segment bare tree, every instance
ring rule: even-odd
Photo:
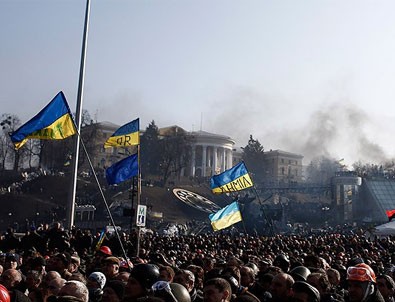
[[[20,120],[18,116],[11,114],[3,113],[0,118],[0,123],[2,134],[5,138],[3,139],[4,143],[4,147],[9,150],[3,150],[2,154],[6,155],[6,157],[2,159],[4,164],[8,162],[13,162],[12,167],[13,170],[16,171],[18,170],[20,162],[20,156],[22,152],[20,150],[16,150],[9,136],[9,134],[13,132],[18,128],[20,124]],[[3,168],[4,170],[4,165]]]

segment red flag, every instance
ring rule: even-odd
[[[395,209],[391,210],[386,210],[386,214],[390,222],[394,217],[395,219]]]

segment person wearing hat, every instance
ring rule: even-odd
[[[131,272],[127,283],[125,287],[124,298],[125,301],[134,301],[139,298],[146,296],[150,293],[152,285],[159,280],[159,269],[156,265],[152,264],[138,264],[133,267]]]
[[[377,287],[376,280],[376,276],[372,268],[368,265],[364,263],[360,263],[353,266],[347,267],[347,276],[346,278],[348,286],[349,300],[351,302],[368,302],[373,301],[384,302],[384,299]]]
[[[106,276],[107,281],[115,279],[118,275],[119,273],[120,263],[120,259],[116,257],[112,256],[105,258],[102,263],[102,270],[101,268],[102,273]]]
[[[296,281],[293,285],[292,287],[293,293],[291,300],[293,302],[320,302],[320,294],[318,290],[316,288],[304,281]]]
[[[388,302],[394,302],[395,284],[393,278],[388,275],[384,274],[385,275],[381,275],[377,276],[376,280],[377,282],[377,286],[385,301]]]
[[[69,281],[68,280],[60,290],[58,294],[58,297],[71,297],[75,299],[65,299],[65,301],[69,301],[88,302],[89,300],[89,293],[88,289],[85,284],[79,281],[73,280]],[[62,301],[62,299],[59,300]]]
[[[125,287],[125,283],[119,280],[109,280],[111,281],[107,282],[103,290],[103,294],[101,302],[120,302],[123,298]]]
[[[17,268],[19,264],[19,256],[16,254],[9,253],[11,254],[6,254],[4,265],[4,270],[11,269],[17,269]]]
[[[42,256],[38,256],[32,259],[31,258],[30,264],[31,270],[40,271],[44,276],[46,273],[46,261]]]
[[[86,270],[88,275],[93,272],[95,271],[99,271],[101,267],[103,260],[108,257],[112,256],[112,252],[110,248],[107,246],[104,245],[102,246],[96,250],[93,261],[88,265],[87,270]]]
[[[47,260],[47,271],[56,271],[60,274],[62,278],[63,278],[67,280],[73,275],[68,270],[69,265],[71,261],[71,256],[69,253],[63,252],[65,253],[58,253],[51,257]]]
[[[87,280],[87,287],[89,291],[89,301],[94,302],[101,301],[103,293],[103,289],[106,283],[106,279],[105,275],[101,272],[94,272],[89,275],[89,276]]]

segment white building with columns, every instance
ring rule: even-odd
[[[186,132],[191,146],[191,158],[189,167],[188,167],[181,172],[181,176],[209,177],[213,175],[218,174],[232,167],[233,165],[233,158],[232,154],[235,141],[228,136],[210,133],[201,130],[199,131]]]

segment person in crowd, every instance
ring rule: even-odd
[[[101,301],[104,287],[107,281],[106,276],[101,272],[94,272],[89,275],[89,276],[87,280],[87,286],[89,293],[89,300],[93,302],[96,302]]]
[[[134,266],[131,272],[129,277],[128,282],[125,287],[124,295],[123,300],[126,301],[134,301],[139,298],[147,296],[151,290],[152,285],[159,280],[159,268],[153,264],[148,264],[142,263]]]
[[[286,273],[280,273],[276,275],[275,275],[272,280],[269,292],[271,293],[273,302],[283,302],[290,301],[290,300],[292,296],[292,287],[295,281],[294,280],[291,275],[290,275]]]
[[[1,279],[1,284],[9,291],[11,299],[11,302],[31,302],[29,298],[21,291],[18,289],[21,284],[22,280],[22,275],[18,270],[14,269],[8,269],[2,274]]]
[[[58,293],[58,297],[63,297],[68,296],[76,298],[78,301],[83,302],[88,302],[89,300],[89,293],[88,289],[85,284],[79,281],[73,280],[69,281],[67,281]]]
[[[41,288],[40,288],[43,277],[43,275],[41,271],[33,271],[33,270],[28,272],[27,271],[25,284],[28,292],[28,297],[29,297],[31,301],[42,301],[42,295]]]
[[[103,289],[103,295],[101,301],[102,302],[118,302],[122,301],[124,293],[125,287],[125,283],[119,280],[110,280],[110,281],[106,283],[105,287]]]
[[[159,267],[159,271],[160,273],[159,280],[170,282],[172,282],[175,275],[174,269],[170,266],[166,266],[162,265],[160,266]]]
[[[304,281],[297,281],[293,284],[292,288],[293,292],[291,300],[293,302],[319,302],[321,301],[319,292],[315,287]]]
[[[376,281],[376,277],[375,273],[372,268],[368,265],[364,263],[360,263],[353,266],[347,267],[347,276],[348,290],[349,302],[361,302],[365,301],[369,302],[371,301],[380,302],[384,302],[384,299],[377,287]]]
[[[191,302],[201,302],[203,298],[201,295],[198,295],[198,291],[195,287],[195,276],[190,270],[182,269],[183,270],[178,270],[175,274],[174,279],[173,277],[173,282],[183,285],[187,290],[191,298]]]
[[[61,223],[59,222],[54,222],[52,227],[47,234],[48,248],[50,250],[56,251],[63,252],[67,249],[70,248],[70,241],[69,243],[70,238],[68,233],[63,229]]]
[[[229,282],[222,278],[213,278],[206,281],[203,288],[203,301],[206,302],[224,302],[231,301],[232,293],[231,287],[229,283]]]
[[[120,261],[119,258],[112,256],[105,258],[102,262],[102,270],[101,268],[102,273],[106,276],[107,281],[115,279],[119,274]]]
[[[385,301],[386,302],[394,302],[395,287],[395,283],[392,277],[388,275],[384,274],[380,275],[378,275],[376,279],[377,285],[378,288]]]
[[[4,268],[5,270],[10,269],[17,269],[19,265],[19,255],[18,255],[14,253],[10,253],[6,255],[4,264]]]
[[[69,253],[65,252],[60,252],[62,253],[57,253],[47,259],[47,265],[46,269],[50,271],[57,271],[61,276],[63,278],[67,280],[72,276],[72,274],[68,269],[69,265],[71,261],[71,256]]]

